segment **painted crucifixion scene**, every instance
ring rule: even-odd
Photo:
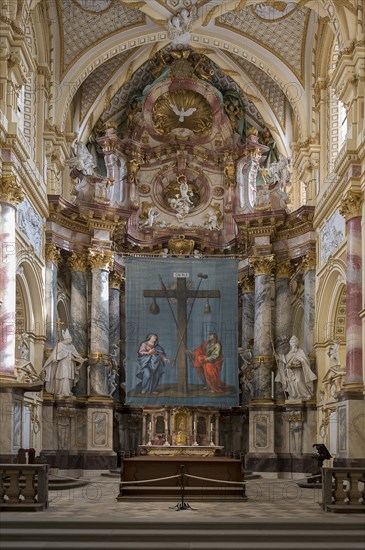
[[[236,260],[225,259],[220,262],[194,259],[190,260],[172,259],[167,262],[156,259],[129,258],[126,265],[130,290],[126,292],[126,311],[128,327],[126,342],[126,390],[128,402],[138,404],[173,404],[188,405],[197,404],[207,406],[218,405],[228,407],[234,406],[238,403],[237,362],[237,333],[236,322],[237,286],[234,282],[237,270]]]

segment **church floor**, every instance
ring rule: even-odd
[[[174,507],[177,502],[173,501],[154,502],[132,501],[119,502],[115,500],[119,491],[118,479],[111,479],[88,471],[88,475],[94,482],[82,487],[49,492],[49,509],[42,512],[8,512],[3,515],[3,520],[12,518],[42,520],[49,519],[101,520],[130,519],[169,519],[185,521],[220,518],[271,520],[284,518],[302,521],[315,520],[334,523],[358,520],[365,523],[365,514],[325,513],[320,506],[321,496],[321,489],[300,488],[294,480],[255,479],[247,481],[247,502],[237,501],[226,501],[223,494],[221,501],[187,501],[194,510],[175,511]]]

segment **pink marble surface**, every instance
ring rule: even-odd
[[[15,235],[15,208],[11,205],[2,203],[0,216],[1,218],[0,233],[1,247],[0,270],[0,298],[1,302],[0,319],[0,374],[14,376],[15,348],[16,296],[15,288],[16,282],[16,258]]]
[[[362,321],[360,317],[360,313],[362,306],[362,252],[361,229],[361,217],[357,216],[347,221],[347,234],[348,238],[347,261],[347,279],[346,283],[347,287],[346,310],[346,382],[362,382]]]

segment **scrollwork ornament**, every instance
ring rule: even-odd
[[[50,243],[46,245],[45,250],[45,258],[47,262],[50,262],[56,265],[60,264],[61,258],[61,253],[59,248],[53,243]]]
[[[278,261],[277,260],[275,268],[276,272],[276,277],[279,278],[288,278],[293,274],[294,268],[289,259]]]
[[[0,193],[0,202],[6,203],[11,205],[16,206],[24,200],[25,194],[21,186],[17,181],[15,176],[13,175],[11,176],[3,176],[1,180]]]
[[[307,271],[316,269],[316,256],[314,252],[311,252],[304,256],[302,260],[302,264],[303,272],[306,273]]]
[[[347,221],[355,217],[361,216],[361,211],[363,199],[360,193],[355,191],[349,190],[345,196],[343,197],[339,207],[339,212]]]
[[[87,258],[86,254],[79,253],[74,251],[68,260],[68,264],[72,271],[79,272],[86,272],[88,269],[88,265]]]
[[[253,268],[256,275],[272,275],[275,266],[274,255],[268,255],[266,256],[256,256],[250,258],[250,264]]]
[[[109,270],[114,260],[114,254],[110,251],[98,250],[90,249],[89,252],[88,258],[91,269],[98,269]]]
[[[182,235],[178,238],[170,239],[168,242],[168,246],[171,253],[179,256],[184,255],[188,255],[192,254],[195,246],[195,241],[191,239],[185,239],[185,235]]]
[[[252,276],[246,276],[239,281],[240,289],[241,287],[241,292],[244,293],[254,292],[255,283],[254,282],[254,277]]]
[[[125,282],[125,277],[119,273],[115,271],[114,271],[110,273],[109,278],[109,287],[111,288],[120,290],[121,285]]]

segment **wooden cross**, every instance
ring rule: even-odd
[[[165,288],[161,290],[144,290],[143,297],[160,298],[164,298],[169,299],[174,297],[177,301],[177,319],[176,323],[178,331],[177,336],[177,351],[176,355],[177,359],[178,391],[186,396],[187,390],[187,357],[185,352],[187,348],[187,326],[188,322],[187,307],[188,299],[205,298],[220,298],[220,290],[193,290],[188,288],[186,283],[187,281],[186,277],[178,277],[176,289],[169,289]]]

